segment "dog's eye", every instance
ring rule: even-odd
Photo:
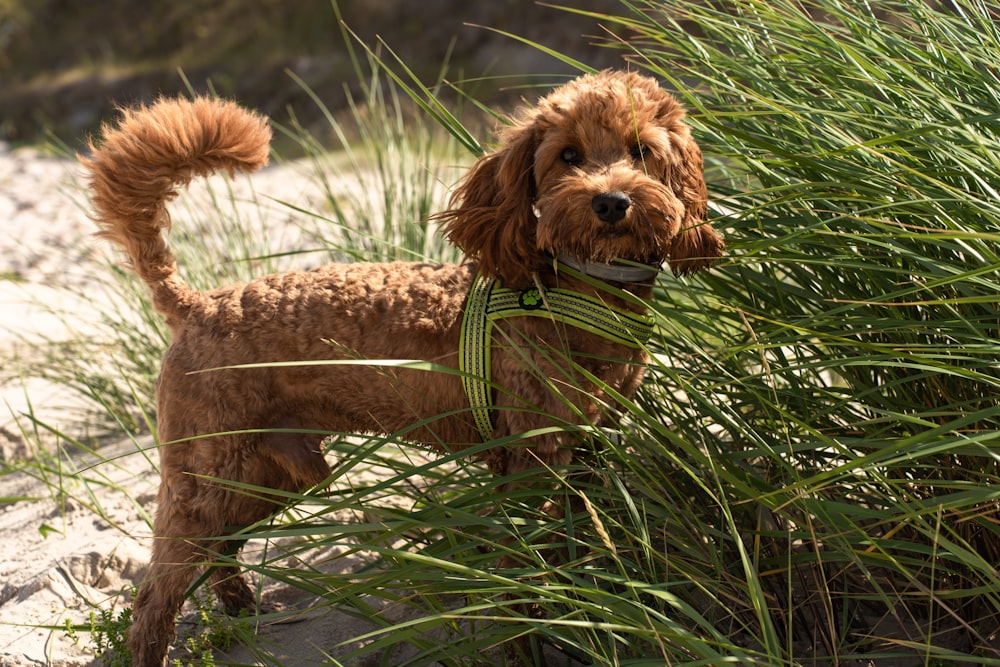
[[[633,159],[640,160],[647,158],[649,154],[649,150],[648,147],[640,143],[638,143],[631,149],[630,153]]]
[[[563,151],[560,156],[563,162],[569,165],[577,165],[581,163],[582,157],[576,149],[571,147],[566,147]]]

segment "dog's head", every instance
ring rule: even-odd
[[[659,266],[666,259],[675,273],[689,273],[707,266],[722,253],[723,240],[706,222],[707,206],[701,153],[684,122],[684,109],[652,79],[634,73],[608,71],[580,77],[553,91],[533,109],[523,111],[503,133],[501,149],[480,159],[455,192],[451,210],[441,215],[448,238],[479,262],[483,274],[502,278],[506,286],[517,289],[530,284],[532,273],[555,257],[566,254],[579,261],[609,262],[616,259]]]

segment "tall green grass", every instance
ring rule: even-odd
[[[610,485],[588,490],[597,522],[580,529],[591,556],[551,575],[550,586],[587,574],[589,586],[573,586],[572,602],[534,591],[550,614],[568,610],[578,622],[556,631],[560,641],[599,663],[712,664],[723,659],[764,664],[830,663],[848,661],[998,664],[997,518],[998,330],[998,147],[997,15],[986,3],[958,2],[948,9],[921,2],[848,3],[830,2],[624,2],[622,15],[600,17],[630,36],[607,46],[621,49],[635,66],[670,82],[686,102],[706,153],[717,224],[726,229],[731,253],[711,274],[685,284],[664,278],[654,307],[661,316],[661,337],[649,380],[637,400],[621,406],[630,417],[626,448],[607,442],[601,467]]]
[[[708,542],[688,574],[670,578],[697,599],[707,579],[714,603],[702,608],[768,654],[771,661],[874,659],[890,665],[908,655],[924,664],[996,664],[998,595],[997,460],[1000,259],[997,150],[1000,128],[996,63],[1000,45],[995,9],[983,2],[956,2],[950,10],[922,2],[628,2],[631,13],[605,19],[632,32],[627,44],[616,44],[636,66],[671,82],[691,109],[691,118],[706,154],[718,223],[727,230],[731,255],[712,273],[687,290],[665,281],[656,306],[663,315],[665,357],[640,400],[647,416],[657,415],[674,435],[660,438],[663,481],[650,480],[649,498],[674,498],[685,508],[665,539],[665,555],[678,548],[677,537]]]
[[[660,322],[649,376],[637,399],[613,406],[624,414],[620,440],[598,434],[591,458],[555,474],[583,510],[558,522],[540,513],[532,488],[496,498],[497,481],[466,457],[430,457],[393,437],[358,436],[331,440],[332,491],[289,496],[290,509],[275,521],[249,528],[248,568],[299,589],[316,612],[331,607],[371,622],[371,634],[330,649],[341,663],[497,665],[497,646],[526,631],[540,638],[551,664],[652,665],[1000,664],[996,632],[1000,609],[997,459],[1000,259],[998,31],[995,10],[985,3],[957,0],[948,9],[924,2],[755,1],[631,2],[602,20],[629,38],[606,44],[678,90],[706,155],[715,224],[727,234],[729,254],[709,273],[689,279],[661,278],[652,306]],[[314,140],[288,128],[309,153],[328,197],[319,210],[296,211],[327,257],[338,259],[452,258],[430,226],[412,224],[444,205],[440,166],[463,163],[462,151],[479,150],[454,116],[438,113],[434,89],[422,87],[396,62],[384,66],[446,132],[422,124],[375,74],[354,114],[359,132],[343,132],[345,151],[333,159]],[[338,182],[351,172],[368,175],[360,197],[338,190]],[[552,566],[531,546],[564,545],[567,560]],[[151,352],[163,346],[153,317],[143,335]],[[496,555],[521,555],[517,568],[497,568]],[[356,555],[365,565],[345,573],[336,564]],[[260,662],[272,661],[265,641],[251,647]],[[143,361],[125,369],[148,377],[154,370]],[[120,392],[141,404],[149,387]],[[539,615],[525,618],[523,601],[538,607]],[[381,652],[405,644],[405,658]],[[124,382],[113,372],[101,381]]]

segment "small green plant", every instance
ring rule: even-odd
[[[90,643],[94,653],[101,658],[105,667],[128,667],[131,663],[131,655],[126,643],[128,631],[132,621],[132,608],[124,608],[116,614],[112,610],[102,609],[89,613]],[[75,643],[77,638],[73,636]]]
[[[209,594],[204,590],[192,596],[198,619],[190,634],[181,637],[182,643],[188,653],[186,658],[174,658],[171,662],[172,667],[212,667],[216,664],[214,651],[228,651],[237,637],[247,634],[248,624],[245,613],[235,619],[219,612],[213,605]]]
[[[228,651],[236,638],[247,634],[249,625],[245,615],[235,619],[219,613],[212,605],[212,601],[207,593],[200,592],[192,597],[198,621],[190,632],[181,634],[180,641],[189,655],[184,658],[174,658],[170,663],[175,667],[211,667],[215,665],[214,650]],[[132,622],[132,608],[120,609],[116,614],[113,610],[102,609],[90,612],[88,623],[90,637],[89,650],[99,657],[105,667],[130,667],[131,655],[127,645],[128,632]],[[79,634],[81,627],[67,623],[65,632],[75,644],[80,644]]]

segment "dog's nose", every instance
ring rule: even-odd
[[[626,193],[619,191],[613,191],[597,195],[592,200],[592,209],[601,221],[611,224],[613,224],[625,217],[627,211],[631,204],[631,200]]]

